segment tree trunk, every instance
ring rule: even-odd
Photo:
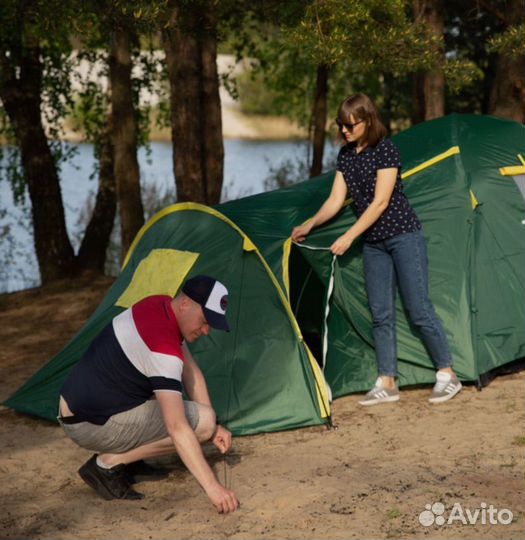
[[[393,90],[394,78],[391,73],[383,73],[383,81],[382,85],[383,99],[383,104],[381,117],[389,135],[392,133],[392,112]]]
[[[443,116],[445,113],[445,79],[443,71],[440,67],[435,69],[418,74],[415,79],[415,84],[419,86],[415,89],[414,96],[422,97],[423,103],[415,103],[415,110],[422,106],[424,113],[424,120],[429,120]],[[440,0],[414,0],[413,4],[415,21],[425,24],[442,42],[444,27],[442,7]],[[437,45],[435,51],[439,56],[444,56],[443,45]]]
[[[141,198],[140,183],[140,174],[137,156],[137,126],[133,102],[133,94],[131,84],[131,37],[129,31],[117,25],[112,34],[109,62],[113,126],[114,168],[121,223],[121,257],[124,258],[135,236],[144,223],[144,212]]]
[[[201,43],[202,70],[201,74],[202,82],[202,115],[206,128],[206,136],[204,140],[204,147],[205,161],[204,165],[206,185],[206,203],[212,205],[220,202],[223,181],[224,151],[222,132],[221,104],[219,90],[219,82],[217,64],[217,29],[218,19],[216,10],[210,7],[204,11],[204,32]]]
[[[177,8],[172,6],[170,20],[163,33],[163,43],[166,55],[170,87],[171,118],[174,170],[178,201],[192,201],[207,204],[215,204],[219,202],[222,188],[224,156],[219,88],[216,60],[216,31],[217,19],[213,3],[199,4],[184,12],[184,20]]]
[[[496,65],[496,71],[490,94],[489,105],[489,114],[517,121],[521,123],[525,122],[525,84],[524,80],[525,66],[525,59],[522,55],[513,57],[503,54],[499,54]],[[511,24],[515,25],[522,24],[525,18],[523,8],[523,2],[520,0],[508,0],[506,8],[506,18]]]
[[[424,87],[424,73],[420,72],[415,72],[412,77],[412,100],[411,123],[415,125],[424,121],[425,119],[425,110]]]
[[[99,163],[100,170],[99,175],[99,186],[95,204],[91,218],[85,232],[84,237],[77,256],[77,270],[92,270],[103,273],[105,265],[107,249],[116,214],[116,183],[114,171],[114,155],[111,128],[111,120],[108,119],[106,129],[102,136]]]
[[[67,234],[62,198],[57,169],[43,127],[41,115],[41,93],[43,68],[40,59],[40,49],[36,46],[24,48],[20,42],[9,51],[0,50],[0,97],[15,132],[16,139],[21,152],[22,164],[32,206],[32,213],[35,249],[39,265],[42,283],[70,275],[73,270],[74,253]]]
[[[327,102],[328,98],[328,88],[329,66],[322,64],[317,66],[316,89],[313,110],[313,157],[310,172],[310,177],[319,176],[322,172],[324,148],[326,135],[326,127],[328,106]]]

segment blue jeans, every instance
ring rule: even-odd
[[[398,235],[375,243],[364,243],[363,252],[366,289],[373,322],[373,332],[379,376],[397,376],[396,320],[395,316],[396,282],[399,287],[402,299],[412,324],[417,328],[436,368],[441,369],[452,365],[451,354],[442,324],[436,314],[428,293],[428,265],[426,245],[422,230]]]

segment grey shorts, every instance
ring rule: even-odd
[[[75,424],[65,424],[59,421],[68,437],[81,447],[99,453],[112,453],[116,454],[123,453],[148,443],[160,440],[169,437],[157,399],[152,399],[135,408],[112,416],[104,425],[99,425],[88,422],[82,422]],[[192,401],[184,401],[185,415],[194,432],[199,424],[199,405]]]

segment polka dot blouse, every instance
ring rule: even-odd
[[[342,173],[348,190],[348,194],[353,200],[355,209],[359,217],[373,201],[378,169],[398,168],[396,182],[389,205],[380,217],[363,235],[365,241],[370,242],[380,241],[401,234],[416,231],[422,227],[415,213],[403,192],[403,185],[401,180],[400,171],[402,166],[399,152],[395,145],[388,139],[383,139],[374,147],[368,147],[358,154],[354,143],[349,143],[342,147],[339,153],[337,161],[337,170]]]

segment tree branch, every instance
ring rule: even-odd
[[[478,3],[488,12],[494,15],[504,23],[509,26],[512,23],[507,18],[505,14],[493,6],[491,2],[488,2],[484,0],[477,0]]]

